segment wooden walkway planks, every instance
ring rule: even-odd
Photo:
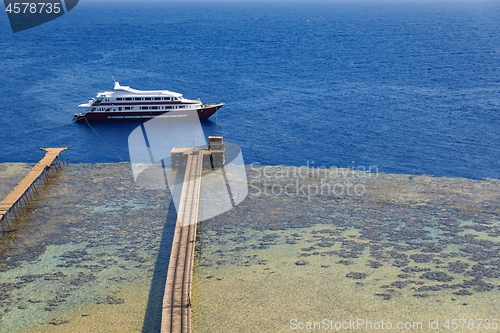
[[[40,148],[46,152],[46,154],[30,171],[26,176],[7,196],[0,204],[0,223],[4,219],[11,210],[15,209],[16,206],[30,189],[36,181],[52,164],[62,151],[69,149],[67,148]]]
[[[200,150],[194,150],[188,156],[186,171],[184,178],[177,219],[182,227],[198,223],[199,201],[201,186],[203,152]]]
[[[191,314],[190,301],[192,274],[196,236],[196,224],[198,223],[199,201],[201,186],[201,179],[203,164],[203,151],[198,149],[193,149],[188,156],[179,206],[178,209],[176,225],[169,264],[162,311],[161,333],[189,333],[191,330]]]

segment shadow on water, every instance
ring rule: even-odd
[[[166,280],[172,244],[177,216],[175,206],[171,200],[168,211],[167,216],[162,235],[158,254],[154,269],[151,285],[142,331],[144,333],[160,332],[162,311],[162,305]]]
[[[161,328],[162,306],[169,263],[176,223],[177,218],[177,214],[173,198],[179,197],[182,190],[182,186],[174,186],[164,227],[160,243],[158,256],[155,264],[147,306],[142,331],[144,333],[155,333],[160,332]],[[183,184],[184,173],[180,172],[176,174],[175,184]]]
[[[220,124],[218,121],[217,112],[212,118],[199,121],[201,122],[201,124],[202,128],[205,134],[205,138],[211,135],[222,135],[221,130]]]

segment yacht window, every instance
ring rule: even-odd
[[[161,97],[156,97],[153,99],[157,100],[161,100]]]
[[[179,106],[179,108],[185,108],[185,106]]]
[[[145,97],[145,100],[151,100],[153,98],[149,97]]]
[[[168,109],[172,109],[172,106],[167,106],[164,108]]]
[[[135,100],[142,100],[142,98],[140,97],[136,97]]]
[[[152,106],[151,109],[155,109],[154,110],[158,109],[158,106]]]
[[[146,110],[149,108],[146,106],[141,107],[142,110]]]
[[[133,99],[131,98],[125,98],[125,100],[129,101]]]
[[[125,110],[130,110],[132,108],[128,107],[125,107]]]
[[[166,97],[163,99],[167,100],[170,100],[170,97]]]
[[[122,98],[116,98],[117,101],[122,101]]]

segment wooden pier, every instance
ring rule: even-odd
[[[196,236],[196,226],[198,221],[202,168],[223,166],[224,162],[225,151],[223,146],[222,137],[209,137],[209,149],[191,149],[183,148],[173,149],[171,153],[172,159],[172,167],[181,170],[185,168],[184,178],[180,200],[177,210],[177,219],[168,270],[162,309],[161,333],[191,333],[191,309],[190,300]]]
[[[51,165],[57,168],[62,167],[62,163],[53,161],[59,156],[61,152],[69,148],[40,148],[46,152],[46,154],[30,171],[26,176],[7,196],[0,204],[0,224],[4,232],[11,230],[10,219],[14,220],[21,216],[24,210],[27,208],[29,200],[32,200],[37,192],[35,184],[39,178],[46,179],[46,171],[50,169]]]

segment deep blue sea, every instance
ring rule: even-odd
[[[210,120],[202,123],[206,135],[223,135],[225,140],[240,145],[246,163],[350,167],[375,166],[382,172],[421,174],[475,178],[500,177],[500,2],[379,2],[366,3],[332,2],[169,2],[103,2],[82,0],[72,11],[49,23],[15,34],[11,32],[6,14],[0,16],[0,102],[2,106],[0,126],[0,162],[36,162],[40,157],[39,147],[69,146],[71,150],[63,155],[72,163],[129,161],[127,138],[138,123],[93,123],[91,128],[85,123],[73,123],[71,119],[79,106],[100,91],[113,89],[113,79],[137,89],[168,89],[205,102],[226,102],[225,106]]]

